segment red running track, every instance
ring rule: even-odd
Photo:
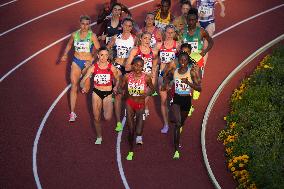
[[[194,103],[196,111],[188,121],[182,136],[181,160],[173,162],[172,131],[167,135],[161,135],[159,131],[162,125],[159,115],[159,108],[155,107],[152,99],[150,117],[145,122],[144,145],[135,149],[135,160],[131,162],[124,161],[128,147],[124,131],[121,145],[122,163],[127,181],[131,188],[213,188],[208,176],[202,159],[200,141],[200,127],[204,111],[213,93],[226,76],[244,59],[261,46],[283,33],[283,7],[241,25],[215,38],[215,45],[210,54],[203,82],[203,90],[200,100]],[[61,51],[65,46],[66,40],[41,53],[1,82],[1,110],[0,131],[2,135],[0,140],[1,148],[1,163],[0,188],[36,188],[32,167],[32,151],[35,137],[42,119],[53,102],[69,82],[69,65],[57,65],[56,62]],[[80,94],[77,105],[78,121],[71,125],[67,122],[68,117],[68,98],[65,94],[48,118],[39,141],[37,159],[38,172],[42,188],[124,188],[118,170],[116,160],[116,141],[117,135],[114,131],[114,120],[110,123],[105,123],[103,129],[104,143],[100,146],[94,146],[95,133],[91,126],[90,109],[87,109],[90,98]],[[95,15],[94,8],[99,5],[98,1],[89,0],[43,18],[8,34],[0,38],[1,77],[21,61],[47,45],[70,33],[76,29],[79,15],[83,13]],[[224,123],[220,120],[228,109],[226,105],[219,102],[209,120],[209,125],[206,136],[208,156],[215,176],[223,188],[235,188],[236,184],[225,167],[222,144],[216,141],[216,135]],[[225,2],[227,15],[224,19],[217,17],[217,29],[216,33],[246,18],[281,4],[281,0],[264,1],[228,1]],[[26,12],[19,20],[13,19],[9,21],[9,28],[47,11],[47,9],[32,3],[33,1],[23,0]],[[144,18],[143,14],[152,9],[155,2],[133,10],[134,16],[140,23]],[[12,18],[17,12],[17,8],[11,9],[17,4],[11,4],[7,13],[4,8],[0,9],[0,13]],[[231,89],[223,91],[228,95],[223,97],[227,101],[232,88],[236,87],[236,82],[230,85]],[[48,3],[49,9],[54,9],[58,6],[63,6],[55,1]],[[122,1],[129,6],[142,2]],[[254,67],[250,65],[247,70],[241,71],[250,72]],[[234,79],[237,81],[244,76],[240,74]],[[155,96],[155,103],[159,99]]]

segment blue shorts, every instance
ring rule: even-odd
[[[75,57],[74,56],[72,61],[77,64],[80,68],[82,71],[85,67],[86,60],[81,60]]]
[[[199,21],[201,27],[205,29],[206,29],[207,26],[215,22],[215,20],[212,20],[208,21]]]

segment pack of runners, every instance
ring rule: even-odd
[[[150,97],[159,95],[163,125],[161,125],[161,134],[167,134],[169,129],[169,110],[173,111],[174,150],[173,158],[177,160],[180,156],[180,136],[186,120],[193,113],[192,99],[198,99],[201,91],[201,81],[204,75],[204,68],[207,61],[207,56],[213,45],[212,36],[215,30],[215,20],[214,13],[216,2],[221,5],[221,17],[225,16],[225,6],[221,0],[204,0],[180,1],[180,15],[175,17],[171,12],[171,0],[162,0],[156,9],[146,14],[144,25],[140,27],[131,17],[131,13],[126,6],[116,1],[110,1],[104,8],[97,20],[100,27],[96,35],[90,28],[91,21],[89,16],[85,15],[80,17],[80,29],[72,34],[60,62],[66,62],[68,53],[73,46],[74,54],[71,66],[70,78],[71,82],[69,122],[74,122],[77,117],[75,109],[78,92],[87,93],[92,89],[92,103],[96,133],[95,144],[102,144],[103,140],[101,122],[101,115],[102,111],[105,120],[111,120],[114,112],[117,124],[114,128],[117,132],[123,131],[122,118],[122,112],[126,111],[126,124],[128,131],[129,150],[126,159],[131,161],[134,157],[134,144],[143,145],[143,135],[144,121],[150,113],[148,105]]]

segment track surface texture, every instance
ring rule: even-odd
[[[121,163],[125,179],[123,184],[117,161],[117,142],[120,138],[114,130],[115,120],[108,122],[103,121],[103,144],[99,146],[94,145],[95,135],[90,104],[90,95],[78,95],[76,111],[78,118],[76,122],[71,124],[68,122],[69,106],[69,92],[65,93],[58,102],[54,103],[57,98],[69,84],[70,62],[66,64],[58,64],[58,60],[68,40],[63,40],[33,57],[0,82],[1,115],[0,120],[0,157],[0,189],[16,188],[81,189],[92,188],[175,189],[209,189],[214,188],[209,178],[204,164],[201,150],[200,137],[201,125],[205,110],[214,92],[230,72],[252,53],[265,44],[284,33],[284,8],[281,7],[239,25],[214,38],[214,48],[210,51],[204,78],[202,82],[203,91],[199,100],[193,102],[195,109],[193,116],[188,119],[182,133],[182,139],[181,158],[177,161],[172,160],[173,150],[173,130],[171,126],[169,133],[165,135],[160,134],[162,124],[159,103],[159,97],[152,98],[150,102],[150,116],[146,119],[144,131],[144,145],[135,147],[135,154],[134,161],[129,162],[125,160],[128,151],[127,136],[127,128],[123,131],[121,141],[118,145],[121,152]],[[17,65],[42,49],[78,29],[79,25],[78,19],[81,14],[89,14],[95,22],[97,11],[102,5],[103,1],[93,0],[87,0],[53,13],[29,23],[0,37],[0,74],[1,78]],[[222,188],[227,189],[236,188],[237,185],[226,168],[223,145],[216,139],[219,131],[226,125],[223,119],[229,109],[229,100],[231,92],[238,84],[241,79],[250,74],[257,64],[266,53],[263,53],[241,71],[230,81],[221,94],[210,115],[206,133],[206,145],[209,161],[215,176]],[[49,1],[27,0],[19,0],[13,3],[0,7],[0,34],[20,24],[53,10],[76,1],[74,0]],[[276,6],[283,4],[283,0],[225,0],[226,14],[225,18],[219,17],[219,7],[217,5],[216,34],[238,22]],[[134,18],[141,25],[146,13],[160,2],[156,0],[132,9]],[[140,0],[134,1],[126,0],[121,2],[130,7],[145,1]],[[179,7],[175,1],[172,7],[174,13],[178,12]],[[49,109],[50,113],[41,124]],[[39,132],[41,127],[39,138],[35,139]],[[8,2],[3,0],[0,4]],[[37,150],[35,154],[35,145]]]

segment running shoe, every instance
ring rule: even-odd
[[[128,161],[134,160],[133,159],[134,153],[133,152],[129,152],[126,158]]]
[[[96,145],[101,145],[102,143],[102,137],[98,137],[95,142]]]
[[[69,115],[69,122],[75,122],[75,119],[76,121],[77,115],[73,112],[71,112]]]
[[[137,136],[136,139],[136,144],[140,145],[144,145],[143,144],[142,136]]]
[[[193,92],[193,100],[195,100],[199,99],[200,94],[201,93],[195,90]]]
[[[123,127],[121,122],[117,122],[117,124],[115,130],[115,131],[119,132],[123,130]]]
[[[174,159],[179,159],[180,157],[180,155],[178,151],[175,151],[173,158]]]
[[[161,130],[162,135],[163,134],[166,134],[168,132],[169,128],[169,126],[168,125],[164,125],[164,126]]]
[[[194,108],[192,104],[191,107],[189,111],[188,116],[189,118],[191,116],[194,110]]]
[[[149,109],[145,109],[145,115],[146,117],[149,116]]]

